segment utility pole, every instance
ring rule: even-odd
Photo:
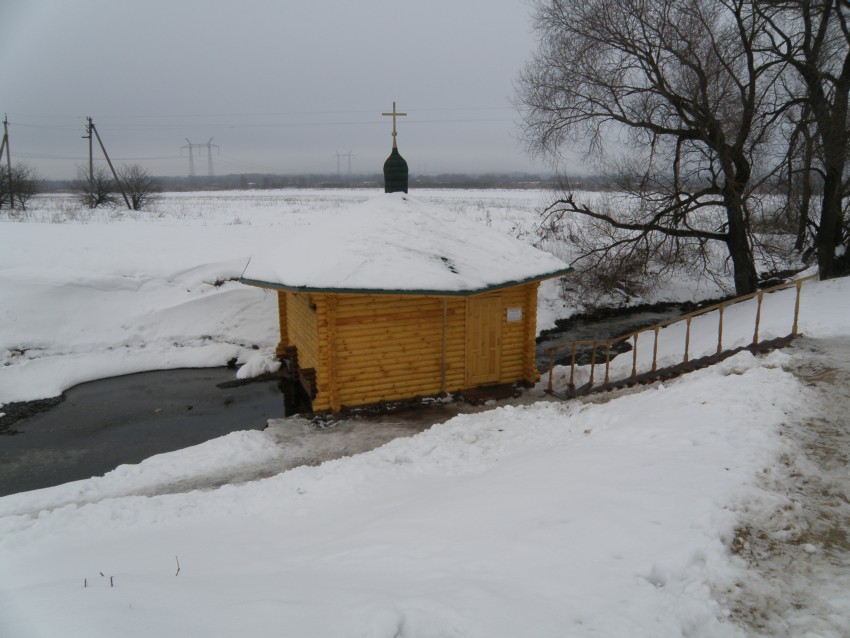
[[[87,128],[88,145],[89,163],[89,170],[90,182],[93,186],[94,179],[93,162],[93,139],[92,130],[94,126],[91,116],[87,118],[88,123]]]
[[[88,140],[89,179],[89,193],[90,199],[89,206],[92,207],[95,205],[94,200],[94,182],[93,159],[93,148],[92,143],[93,139],[92,130],[93,125],[91,117],[87,117],[86,131],[86,135],[81,137]]]
[[[5,148],[7,166],[8,184],[10,203],[10,207],[13,211],[15,207],[14,198],[14,191],[13,174],[10,156],[10,148],[8,130],[8,120],[5,114],[3,123],[4,129],[4,133],[2,143],[0,143],[0,158]]]
[[[109,157],[104,145],[94,124],[91,117],[87,117],[88,123],[87,129],[90,151],[90,178],[93,182],[93,166],[91,150],[92,142],[91,137],[93,133],[97,140],[120,191],[128,209],[133,210],[122,183]]]

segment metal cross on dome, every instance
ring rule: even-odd
[[[396,107],[396,103],[394,100],[393,104],[393,108],[392,112],[386,112],[382,113],[382,116],[392,116],[393,120],[393,128],[392,132],[393,142],[393,148],[397,148],[396,139],[397,134],[396,125],[396,116],[406,116],[408,113],[397,112]]]

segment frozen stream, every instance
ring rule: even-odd
[[[655,310],[645,310],[599,319],[572,319],[562,322],[564,328],[548,331],[538,342],[536,350],[536,362],[539,370],[543,373],[548,371],[549,361],[548,348],[569,341],[604,339],[620,336],[631,331],[661,322],[683,313],[678,305],[671,305]],[[577,363],[582,364],[589,363],[591,352],[590,347],[579,347],[577,351]],[[565,349],[556,353],[555,365],[570,365],[570,351]],[[612,347],[612,356],[618,353]],[[601,356],[601,351],[597,356]]]
[[[151,456],[198,444],[234,431],[265,428],[269,420],[285,416],[284,399],[275,381],[258,382],[222,390],[216,385],[234,379],[234,371],[223,367],[156,371],[116,377],[82,384],[66,391],[66,400],[47,411],[14,423],[17,436],[0,436],[0,496],[50,486],[103,474],[122,464],[137,463]],[[403,417],[370,418],[369,433],[349,422],[320,435],[307,422],[281,429],[280,442],[287,450],[285,466],[260,469],[248,476],[230,477],[226,480],[247,480],[300,464],[311,463],[371,449],[401,435],[409,435],[447,419],[463,407],[427,409],[421,416],[408,411]],[[595,320],[581,319],[569,322],[562,331],[551,333],[538,344],[538,365],[544,370],[548,369],[547,346],[567,340],[610,337],[678,314],[678,308],[664,311],[641,312]],[[204,486],[213,486],[217,481],[202,482]]]
[[[203,368],[158,371],[115,377],[79,385],[66,391],[66,400],[49,410],[17,422],[13,426],[20,434],[0,436],[0,495],[52,486],[105,473],[122,464],[139,462],[153,455],[195,445],[236,430],[263,429],[268,419],[281,416],[284,410],[283,397],[274,382],[254,383],[234,388],[220,389],[217,384],[234,379],[234,371],[226,368]]]

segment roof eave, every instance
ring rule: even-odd
[[[551,279],[572,273],[573,269],[569,267],[520,280],[512,280],[477,289],[465,290],[401,289],[338,288],[299,286],[295,286],[279,283],[266,282],[243,277],[239,279],[240,283],[257,287],[294,292],[340,294],[381,295],[433,296],[450,297],[467,297],[540,281]]]

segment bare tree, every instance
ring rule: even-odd
[[[11,181],[7,170],[0,171],[0,210],[5,206],[14,207],[25,210],[29,201],[38,193],[41,181],[34,169],[28,165],[19,163],[11,168]]]
[[[647,295],[668,275],[674,272],[683,272],[696,278],[706,275],[711,276],[711,264],[718,261],[716,252],[711,249],[716,243],[696,241],[692,238],[674,237],[655,232],[636,233],[632,230],[620,228],[597,216],[596,210],[612,211],[621,220],[633,215],[640,216],[640,210],[631,209],[636,200],[633,193],[627,193],[622,185],[615,182],[612,192],[594,194],[593,215],[574,215],[567,212],[567,208],[576,209],[583,207],[569,193],[564,198],[572,202],[566,207],[563,199],[557,200],[546,212],[537,229],[541,245],[547,245],[550,239],[561,240],[549,245],[556,252],[563,249],[563,240],[567,238],[569,245],[581,256],[573,262],[575,273],[561,281],[561,292],[571,306],[591,310],[601,307],[624,304]],[[562,192],[570,191],[567,186]]]
[[[77,166],[77,177],[74,188],[77,193],[77,199],[85,206],[92,208],[115,206],[118,202],[116,185],[109,171],[102,166],[96,166],[91,176],[87,166]]]
[[[137,211],[148,209],[159,200],[159,186],[156,180],[139,164],[123,165],[118,170],[118,176],[132,209]]]
[[[810,107],[807,103],[799,104],[792,100],[788,105],[785,116],[788,130],[788,142],[784,167],[779,176],[786,190],[786,201],[781,213],[787,224],[786,231],[796,234],[794,249],[801,252],[812,246],[818,225],[813,221],[812,206],[816,192],[820,192],[823,173],[817,165],[819,145]]]
[[[537,0],[535,22],[539,45],[536,53],[518,79],[517,96],[529,150],[557,161],[566,143],[582,144],[588,157],[603,158],[611,147],[627,148],[630,154],[616,165],[621,185],[631,197],[618,203],[618,209],[598,209],[567,191],[547,212],[548,216],[579,214],[600,221],[619,231],[606,247],[623,256],[630,255],[629,247],[647,254],[663,253],[682,256],[684,249],[707,255],[707,243],[722,242],[731,263],[736,291],[741,294],[755,290],[757,282],[749,225],[751,196],[758,185],[755,168],[760,161],[760,180],[772,172],[766,147],[772,127],[778,65],[756,51],[764,33],[763,20],[741,0]],[[606,258],[613,252],[599,246]],[[660,250],[665,241],[673,246]]]
[[[823,189],[820,214],[816,230],[816,244],[820,277],[826,279],[850,272],[850,230],[847,226],[843,200],[847,193],[848,152],[850,148],[850,131],[848,127],[850,84],[850,2],[846,0],[759,0],[753,3],[770,25],[771,53],[795,72],[805,88],[799,95],[789,95],[789,103],[803,103],[809,112],[818,137]]]

